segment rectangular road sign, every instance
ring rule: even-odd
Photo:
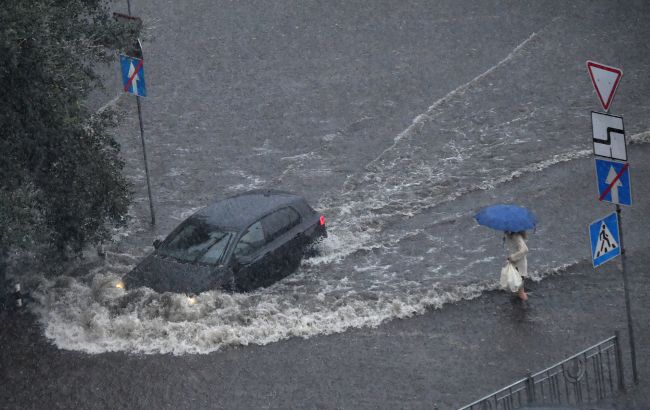
[[[596,112],[592,112],[592,130],[594,153],[595,155],[623,161],[627,161],[626,141],[623,121],[623,117]]]
[[[142,59],[131,57],[124,55],[120,55],[120,62],[124,91],[135,95],[144,97],[147,95],[145,81],[143,63]]]
[[[619,162],[597,158],[595,160],[596,172],[599,196],[599,200],[610,202],[616,204],[629,206],[632,204],[631,197],[631,182],[629,167],[628,163]]]
[[[620,243],[620,235],[617,214],[614,212],[609,215],[594,222],[589,225],[589,232],[591,247],[592,263],[595,268],[606,262],[611,260],[621,254]]]

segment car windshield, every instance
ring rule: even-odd
[[[217,264],[222,258],[233,235],[232,232],[225,231],[208,223],[196,217],[186,221],[166,239],[156,252],[160,255],[172,257],[181,261],[190,262],[197,262],[211,264]]]

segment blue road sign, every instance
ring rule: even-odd
[[[143,64],[143,60],[137,58],[120,55],[120,62],[124,91],[139,96],[146,97],[146,89]]]
[[[589,229],[593,266],[597,267],[621,254],[618,220],[616,212],[613,213],[590,224]]]
[[[595,159],[597,180],[600,201],[606,201],[616,204],[631,206],[631,198],[631,189],[629,163],[618,162],[604,159]]]

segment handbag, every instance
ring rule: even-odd
[[[522,278],[520,274],[516,268],[511,262],[507,262],[507,264],[503,267],[501,271],[500,284],[502,289],[508,289],[512,292],[517,292],[520,288],[522,284]]]

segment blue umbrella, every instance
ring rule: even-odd
[[[479,224],[501,231],[512,232],[517,232],[536,228],[537,220],[533,213],[526,208],[514,205],[499,204],[486,207],[479,211],[475,217]]]

